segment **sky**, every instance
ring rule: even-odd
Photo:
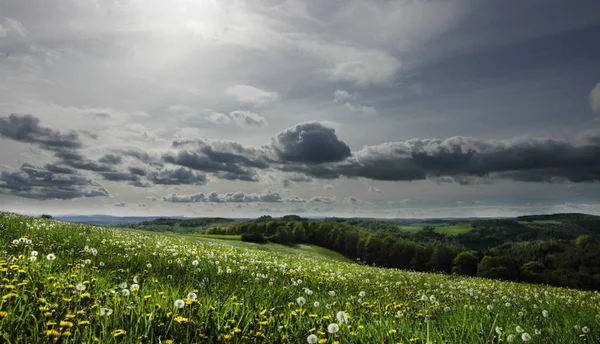
[[[504,216],[565,212],[600,213],[600,2],[596,0],[564,1],[384,0],[176,0],[0,0],[0,210],[31,214],[77,214],[215,216],[242,217],[273,215],[421,218],[425,217]]]

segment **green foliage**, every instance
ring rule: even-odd
[[[477,270],[479,261],[479,258],[476,251],[463,251],[454,257],[453,263],[452,272],[465,275],[474,276],[477,274]]]

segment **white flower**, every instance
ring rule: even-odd
[[[503,331],[502,327],[497,326],[496,325],[495,330],[498,335],[502,335]]]
[[[128,286],[126,282],[121,283],[119,286],[121,289],[126,289]]]
[[[140,286],[137,284],[135,283],[130,286],[130,290],[139,290]]]
[[[88,265],[91,264],[91,260],[90,259],[86,259],[85,261],[84,259],[84,264]]]
[[[46,258],[47,260],[52,261],[56,259],[56,256],[53,254],[51,253],[47,255]]]
[[[543,317],[547,317],[549,316],[549,312],[547,310],[543,310],[542,313]]]
[[[314,307],[319,307],[320,305],[321,304],[317,301],[315,302],[314,303]]]
[[[397,314],[397,316],[401,317],[405,315],[404,314],[402,311],[398,311]]]
[[[302,306],[304,305],[306,301],[303,297],[298,297],[296,301],[298,305]]]
[[[174,302],[174,306],[180,309],[182,309],[186,303],[182,300],[179,299]]]
[[[333,334],[337,333],[339,330],[339,326],[337,324],[333,323],[328,326],[328,333]]]
[[[538,334],[538,336],[542,334],[541,330],[537,329],[534,330],[534,331],[537,336]]]
[[[518,316],[521,317],[525,316],[524,315],[524,313],[520,311],[519,313],[518,311]]]
[[[336,317],[339,323],[343,324],[347,324],[348,322],[348,318],[347,314],[343,311],[339,311],[336,315]]]
[[[334,296],[336,295],[335,291],[330,291],[329,290],[328,295],[333,297]]]
[[[304,292],[308,295],[312,295],[313,292],[309,289],[307,288],[305,288]]]
[[[436,301],[436,297],[433,295],[432,294],[429,298],[429,301],[432,302]]]
[[[149,263],[145,266],[149,269],[152,267],[152,264]]]
[[[81,283],[77,284],[76,289],[76,290],[80,291],[84,291],[86,288],[86,286],[84,284]]]
[[[511,303],[507,302],[505,304],[506,307],[510,307],[513,305]]]
[[[529,334],[525,332],[525,333],[522,334],[521,337],[524,342],[527,342],[531,340],[532,338]]]
[[[197,266],[199,263],[199,261],[197,260],[193,260],[191,264],[194,266]]]
[[[13,241],[12,239],[12,244],[16,245],[19,244],[19,240],[15,239]]]
[[[515,336],[511,334],[511,336],[510,334],[507,338],[507,342],[513,342],[515,338]]]
[[[38,252],[36,251],[32,251],[31,254],[31,256],[36,256],[37,257],[38,256]]]
[[[450,312],[451,310],[451,308],[449,307],[445,307],[444,310],[446,312]]]
[[[517,333],[521,333],[525,331],[524,330],[521,326],[516,326],[516,329]]]
[[[421,301],[428,301],[428,297],[425,295],[424,294],[421,298]]]
[[[196,300],[197,298],[197,294],[196,294],[192,292],[191,292],[187,295],[187,299],[192,300]]]
[[[307,341],[309,344],[313,344],[317,343],[318,339],[318,337],[316,335],[312,334],[307,337]]]
[[[586,326],[585,326],[581,328],[581,330],[584,334],[588,334],[590,331],[590,329]]]
[[[111,309],[102,307],[101,309],[100,307],[100,315],[103,316],[110,316],[113,312],[113,310]]]
[[[130,295],[130,291],[127,289],[122,289],[122,292],[123,296],[127,297],[128,296]]]
[[[33,256],[29,257],[29,259],[32,263],[33,262],[37,260],[37,257],[36,256]]]
[[[487,307],[486,307],[488,311],[492,311],[493,310],[493,306],[491,305],[487,305]]]

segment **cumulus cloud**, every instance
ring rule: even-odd
[[[259,88],[247,85],[236,85],[229,88],[225,91],[225,94],[234,98],[243,103],[248,103],[256,105],[263,105],[274,102],[278,101],[280,99],[280,95],[276,92],[271,92],[263,90]]]
[[[255,203],[259,202],[270,203],[276,203],[284,201],[279,193],[268,191],[264,193],[254,193],[234,192],[219,194],[215,192],[212,192],[208,194],[201,193],[186,195],[174,194],[162,197],[163,201],[175,203],[198,203],[202,202],[225,203]]]
[[[589,97],[590,105],[593,111],[599,113],[600,113],[600,83],[598,83],[592,90],[590,93]]]
[[[354,113],[367,116],[373,116],[378,115],[378,111],[374,108],[370,106],[362,105],[357,105],[355,101],[357,100],[358,94],[351,94],[344,90],[336,90],[333,95],[334,97],[333,101],[335,103],[344,105],[344,107]]]
[[[361,177],[376,180],[406,181],[445,177],[461,183],[481,182],[487,178],[506,179],[522,181],[539,182],[569,181],[573,182],[600,181],[600,145],[596,139],[600,134],[588,135],[587,142],[575,143],[566,140],[546,139],[527,139],[496,141],[489,141],[466,137],[454,137],[443,140],[437,139],[413,139],[401,142],[391,142],[364,148],[345,161],[324,166],[307,166],[303,167],[307,174],[317,178]]]
[[[268,167],[264,154],[261,150],[245,147],[238,143],[232,141],[220,140],[197,139],[195,140],[181,140],[173,142],[178,151],[166,153],[163,157],[165,162],[190,168],[195,170],[212,173],[222,179],[233,180],[256,181],[258,178],[254,169],[258,168],[263,169]]]
[[[68,133],[64,133],[47,127],[41,126],[38,118],[32,115],[26,114],[12,114],[8,116],[0,117],[0,137],[2,137],[25,143],[35,144],[44,149],[50,150],[73,149],[80,148],[82,145],[78,134],[74,131]]]
[[[149,180],[155,184],[168,185],[179,185],[183,184],[194,185],[204,185],[207,181],[206,176],[190,170],[186,168],[181,167],[174,169],[163,169],[157,172],[154,172],[148,176]]]
[[[369,186],[368,188],[368,192],[375,193],[382,193],[382,190],[372,186]]]
[[[21,197],[43,200],[52,199],[59,199],[64,200],[85,197],[105,197],[109,196],[109,192],[101,185],[81,175],[77,174],[74,170],[52,165],[38,166],[28,163],[24,163],[19,169],[0,172],[0,192]]]
[[[323,185],[323,189],[326,190],[332,190],[334,188],[333,185],[327,184],[325,185]]]
[[[336,197],[319,196],[315,196],[308,199],[307,203],[317,203],[330,204],[337,203]]]
[[[122,157],[117,155],[111,154],[107,154],[98,160],[98,161],[102,163],[116,165],[121,163],[122,161]]]
[[[114,207],[121,207],[132,208],[136,208],[147,207],[147,204],[143,203],[134,203],[122,202],[118,202],[113,204]]]
[[[236,110],[229,113],[230,114],[217,113],[213,113],[206,117],[206,119],[214,123],[219,124],[223,124],[234,123],[241,127],[252,128],[263,128],[268,126],[268,121],[263,117],[258,114],[253,112],[240,110]]]
[[[10,35],[15,35],[23,37],[27,37],[27,32],[22,22],[11,18],[5,17],[3,21],[5,23],[0,22],[0,37],[7,37]]]
[[[279,159],[285,162],[291,162],[313,164],[318,164],[343,160],[351,155],[350,149],[343,141],[339,140],[335,132],[335,129],[327,127],[318,122],[306,122],[284,130],[272,139],[272,147],[275,151]]]

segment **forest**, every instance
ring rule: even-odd
[[[317,245],[337,251],[363,264],[410,270],[465,275],[594,290],[600,289],[600,217],[580,214],[558,214],[554,215],[505,219],[476,220],[471,222],[471,230],[457,235],[436,234],[432,226],[425,226],[415,232],[394,231],[394,222],[387,221],[329,218],[322,220],[305,219],[295,215],[290,215],[279,218],[264,216],[252,221],[233,223],[225,227],[220,225],[207,229],[204,234],[241,235],[242,240],[261,243],[270,242],[291,245],[300,243]]]

